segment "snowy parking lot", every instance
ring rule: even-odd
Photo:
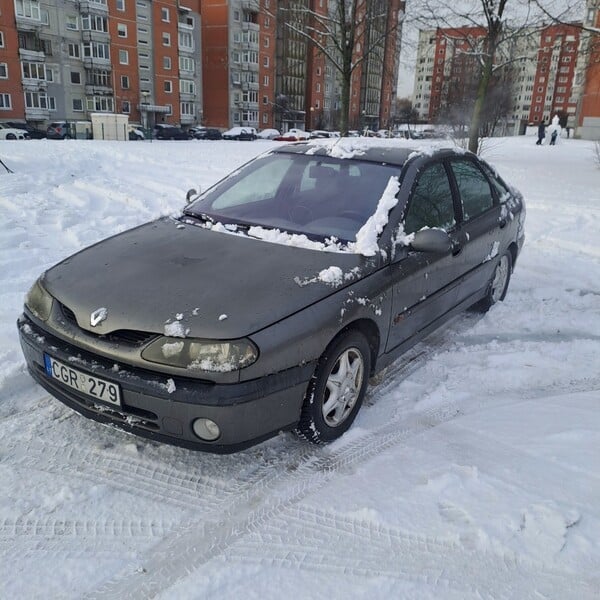
[[[159,216],[180,211],[188,188],[205,188],[275,142],[188,141],[140,143],[77,141],[0,142],[0,157],[15,173],[0,175],[0,598],[122,598],[198,599],[202,598],[429,599],[511,598],[593,599],[600,595],[600,169],[592,142],[562,139],[558,145],[535,147],[535,137],[493,139],[485,145],[484,156],[507,180],[522,191],[527,203],[526,242],[505,301],[483,316],[466,312],[411,350],[374,383],[351,431],[331,446],[314,447],[286,434],[229,457],[203,454],[147,441],[82,418],[50,396],[27,375],[15,325],[25,294],[40,273],[63,258],[103,238]]]

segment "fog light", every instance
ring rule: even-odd
[[[193,422],[192,427],[195,434],[201,439],[207,441],[215,441],[220,435],[220,430],[217,424],[212,420],[205,418],[198,418]]]

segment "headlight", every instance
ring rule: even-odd
[[[160,337],[143,350],[142,357],[148,361],[171,366],[210,372],[231,372],[248,366],[254,363],[258,357],[258,350],[250,340],[243,339],[223,342],[217,341],[168,337]]]
[[[38,279],[33,285],[27,294],[25,300],[25,304],[32,314],[43,321],[47,321],[51,313],[53,300],[52,296],[45,290]]]

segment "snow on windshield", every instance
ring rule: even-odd
[[[379,201],[376,211],[359,230],[356,236],[356,242],[353,246],[354,252],[366,256],[374,256],[379,249],[377,241],[379,236],[383,230],[388,221],[389,212],[395,207],[398,201],[397,195],[400,188],[400,183],[397,177],[390,177],[387,185]]]

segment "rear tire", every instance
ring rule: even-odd
[[[500,259],[494,271],[493,277],[488,286],[488,290],[485,297],[474,305],[473,310],[483,313],[487,312],[492,306],[498,302],[503,301],[506,295],[508,288],[512,271],[512,255],[508,250]]]
[[[370,347],[364,335],[357,331],[347,331],[332,341],[319,360],[313,376],[309,383],[301,413],[300,420],[296,428],[296,434],[308,441],[316,444],[327,443],[337,439],[350,428],[362,404],[369,378],[371,365]]]

